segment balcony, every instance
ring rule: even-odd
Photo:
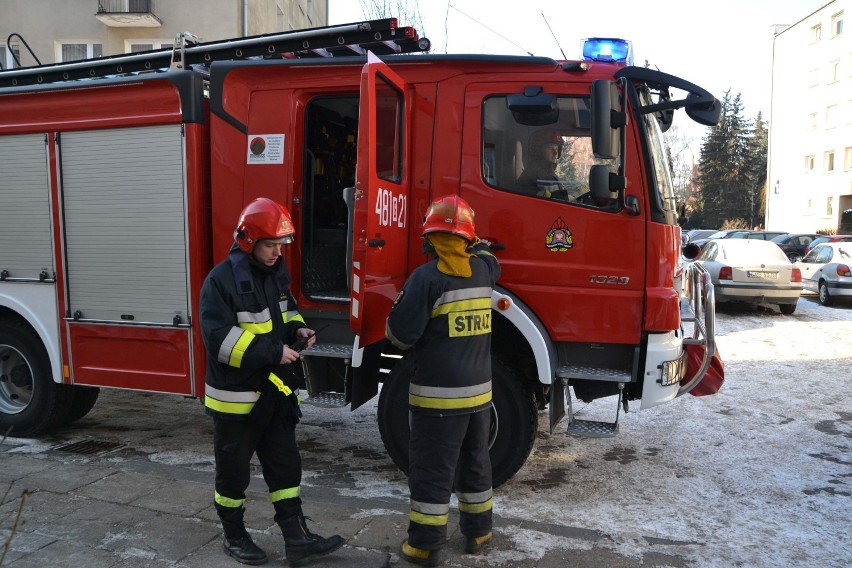
[[[96,18],[104,24],[110,27],[145,27],[150,28],[161,27],[162,21],[151,12],[152,0],[98,0]]]

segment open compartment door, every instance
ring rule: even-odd
[[[352,260],[351,307],[350,320],[352,329],[358,336],[358,346],[366,347],[383,339],[386,317],[407,276],[410,189],[408,159],[410,127],[406,104],[406,83],[376,56],[368,51],[368,62],[362,69],[359,117],[359,137],[354,204]]]

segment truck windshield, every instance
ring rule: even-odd
[[[664,139],[656,118],[653,113],[643,114],[642,119],[647,138],[650,157],[653,163],[653,170],[655,177],[656,197],[658,201],[658,206],[664,211],[675,212],[677,206]],[[647,90],[641,90],[639,94],[642,106],[653,104],[650,94]],[[652,200],[654,194],[652,189]]]
[[[482,164],[482,178],[488,185],[506,191],[540,198],[566,202],[578,202],[588,206],[605,207],[604,203],[592,203],[589,198],[589,173],[592,166],[599,162],[592,152],[590,122],[590,102],[588,97],[557,97],[558,117],[554,123],[530,125],[528,120],[520,122],[508,107],[506,96],[492,96],[483,101]]]

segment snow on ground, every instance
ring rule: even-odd
[[[717,396],[684,398],[669,404],[622,417],[620,435],[610,440],[545,436],[521,472],[502,491],[496,507],[501,514],[530,519],[560,519],[568,525],[599,530],[613,537],[613,547],[622,554],[641,553],[649,539],[669,539],[679,543],[655,549],[686,556],[697,566],[849,566],[852,561],[852,539],[848,528],[852,522],[852,443],[852,409],[847,392],[852,373],[852,308],[826,308],[807,297],[800,300],[796,314],[784,317],[776,310],[720,307],[717,319],[717,342],[726,366],[726,384]],[[602,420],[615,411],[614,404],[596,401],[590,405]],[[536,480],[552,480],[546,488],[535,485]]]
[[[495,514],[509,523],[502,530],[515,549],[489,557],[490,564],[510,566],[521,558],[540,558],[544,550],[606,548],[638,559],[651,552],[675,555],[698,567],[762,566],[797,566],[844,567],[852,566],[852,407],[848,388],[852,375],[852,307],[823,307],[810,297],[801,298],[795,315],[785,316],[773,309],[720,307],[717,316],[717,342],[726,366],[726,383],[719,394],[708,397],[687,396],[659,407],[620,415],[621,432],[614,439],[585,439],[566,436],[563,421],[550,436],[546,412],[541,412],[537,444],[525,466],[513,479],[495,491]],[[342,496],[374,497],[407,503],[407,482],[385,454],[376,424],[375,400],[356,411],[303,406],[304,418],[298,430],[305,468],[304,485],[333,487]],[[211,424],[198,400],[104,390],[95,409],[64,436],[120,440],[154,461],[212,471]],[[610,421],[616,412],[614,397],[575,406],[581,418]],[[519,525],[525,520],[566,527],[568,536],[557,536]],[[43,451],[48,439],[21,444],[15,451]],[[596,531],[605,537],[595,540],[584,536]]]
[[[611,538],[595,544],[638,558],[650,549],[684,557],[696,566],[849,566],[852,562],[852,453],[852,409],[847,392],[852,373],[852,307],[825,308],[806,296],[793,316],[782,316],[777,310],[721,306],[717,318],[717,342],[726,365],[726,382],[721,392],[712,397],[685,397],[660,407],[621,415],[621,431],[615,439],[583,439],[566,436],[563,423],[550,436],[546,413],[541,413],[537,445],[523,469],[495,494],[495,512],[503,517],[565,525],[603,532]],[[406,497],[402,480],[366,474],[347,492]],[[575,408],[588,419],[611,420],[616,412],[614,397]],[[369,447],[382,452],[375,430],[347,428],[347,447]],[[517,530],[518,553],[529,548],[532,558],[542,554],[541,536]],[[543,547],[583,547],[579,540],[543,535],[555,540]],[[375,415],[358,412],[361,426],[371,426]],[[520,542],[528,537],[532,542],[528,548]]]

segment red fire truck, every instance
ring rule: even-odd
[[[613,436],[630,400],[649,408],[689,392],[702,378],[713,354],[713,297],[707,274],[682,264],[678,215],[663,135],[678,107],[705,126],[719,122],[719,102],[702,88],[669,74],[628,64],[629,44],[613,40],[589,41],[582,61],[557,61],[546,57],[427,54],[429,41],[391,19],[206,43],[179,34],[175,49],[0,71],[0,434],[34,436],[81,418],[93,407],[102,386],[203,398],[205,366],[197,306],[200,285],[212,265],[226,256],[240,209],[256,197],[269,196],[287,205],[297,226],[297,239],[285,254],[301,312],[319,340],[302,358],[308,382],[303,403],[356,408],[378,394],[378,426],[389,455],[404,471],[407,466],[407,360],[384,340],[384,318],[407,275],[425,260],[419,228],[428,203],[437,196],[457,193],[474,207],[479,237],[489,240],[504,270],[492,297],[494,389],[492,451],[495,486],[507,480],[522,466],[534,445],[540,412],[549,407],[550,432],[567,413],[568,432],[592,436]],[[614,422],[585,422],[574,417],[572,400],[590,401],[612,396]],[[554,143],[559,162],[546,178],[531,176],[538,139]],[[688,363],[686,345],[700,353]]]

